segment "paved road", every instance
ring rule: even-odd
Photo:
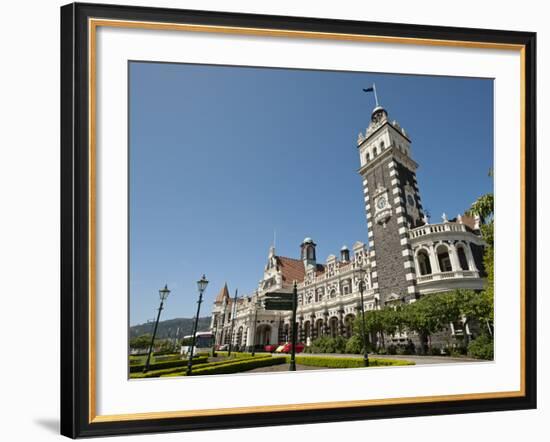
[[[475,362],[479,363],[482,362],[489,362],[491,361],[486,361],[464,357],[431,356],[405,355],[369,355],[369,358],[376,359],[374,358],[390,359],[407,360],[415,362],[417,365],[440,364],[470,363]],[[361,357],[361,355],[353,354],[320,354],[300,353],[299,356],[305,356],[303,357],[311,356],[352,358],[356,358]]]
[[[462,363],[470,363],[474,362],[481,363],[486,363],[491,361],[484,361],[476,359],[461,357],[431,356],[403,355],[369,355],[369,358],[374,359],[378,358],[389,359],[407,360],[412,361],[419,365],[449,364]],[[289,371],[289,364],[282,364],[273,366],[262,367],[247,371],[247,373],[260,372],[282,372]],[[359,355],[351,354],[300,354],[300,356],[324,356],[348,358],[353,358],[362,357]],[[327,367],[307,366],[297,364],[296,371],[317,370],[327,370]]]
[[[434,364],[447,364],[460,363],[483,362],[488,362],[475,359],[464,357],[431,356],[405,355],[369,355],[369,358],[376,359],[374,358],[390,359],[407,360],[415,362],[417,365]],[[315,356],[348,357],[352,357],[354,358],[361,357],[361,355],[339,354],[310,354]],[[302,356],[308,356],[309,354],[305,354]]]

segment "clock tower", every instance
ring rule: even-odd
[[[361,166],[359,170],[362,180],[368,227],[369,248],[373,287],[380,297],[380,306],[390,301],[402,300],[407,301],[418,297],[414,260],[408,234],[409,229],[425,224],[425,217],[422,207],[416,179],[416,170],[418,166],[411,157],[411,140],[403,128],[395,121],[390,121],[384,108],[377,105],[372,112],[370,123],[364,134],[360,133],[357,141]],[[380,267],[384,272],[377,272]]]

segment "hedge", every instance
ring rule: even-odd
[[[194,364],[192,374],[195,375],[199,369],[201,370],[212,369],[221,370],[220,366],[221,367],[248,362],[255,363],[256,361],[265,360],[263,359],[269,360],[274,359],[269,355],[262,357],[252,357],[236,359],[232,359],[201,364],[195,367]],[[164,377],[184,376],[186,375],[185,371],[180,370],[164,374],[161,375]],[[199,372],[198,374],[210,374],[210,373],[203,373]],[[263,364],[266,362],[262,362],[259,364]],[[218,373],[211,373],[214,374]]]
[[[189,360],[185,359],[180,359],[178,360],[173,360],[151,363],[149,366],[149,371],[168,369],[187,366]],[[138,365],[130,364],[130,373],[137,373],[143,371],[145,364],[143,363]],[[193,363],[198,364],[207,362],[208,356],[199,356],[193,358]]]
[[[247,352],[233,352],[232,350],[230,358],[233,359],[247,358],[265,356],[269,356],[272,354],[270,353],[255,353],[254,356],[251,353]],[[217,354],[221,356],[227,357],[229,352],[225,351],[217,351]]]
[[[133,379],[140,378],[147,378],[165,376],[186,376],[187,361],[185,359],[185,364],[170,368],[166,367],[163,369],[159,369],[145,373],[132,371],[130,377]],[[208,362],[204,359],[194,358],[193,367],[193,372],[197,367],[204,368],[213,367],[230,364],[249,359],[260,359],[262,358],[243,357],[238,359],[229,359],[220,361]],[[264,355],[264,358],[271,358],[271,355]]]
[[[193,371],[192,375],[203,375],[226,374],[236,373],[262,367],[277,365],[286,363],[286,357],[276,357],[266,356],[268,357],[256,358],[249,358],[242,360],[237,360],[231,363],[221,364],[217,366],[207,367],[200,367]]]
[[[364,358],[333,357],[313,356],[296,356],[296,364],[308,366],[314,366],[330,368],[357,368],[364,367]],[[392,359],[370,358],[369,361],[369,367],[384,366],[393,366],[416,365],[412,361]],[[290,355],[285,358],[290,362]]]

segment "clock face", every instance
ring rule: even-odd
[[[381,196],[377,201],[377,208],[381,210],[385,208],[387,204],[387,201],[385,196]]]
[[[407,201],[409,205],[413,207],[415,206],[415,202],[414,199],[411,194],[408,194],[407,197]]]

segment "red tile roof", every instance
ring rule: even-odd
[[[304,265],[302,260],[279,256],[276,256],[278,268],[281,272],[283,284],[292,284],[295,279],[299,283],[304,280],[305,273],[304,269]]]

